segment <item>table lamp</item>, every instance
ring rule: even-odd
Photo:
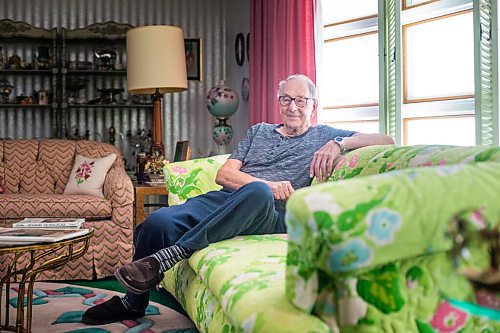
[[[151,150],[151,155],[165,155],[162,139],[162,120],[161,115],[163,94],[187,90],[187,78],[183,32],[179,27],[158,25],[134,28],[128,31],[126,36],[127,50],[127,78],[128,92],[138,94],[152,94],[153,100],[153,134]]]
[[[213,138],[217,145],[220,153],[227,153],[228,146],[233,136],[233,129],[227,122],[228,118],[237,111],[239,104],[239,98],[237,93],[229,87],[224,85],[216,85],[208,91],[207,98],[207,109],[213,116],[217,118],[218,122],[214,127],[213,134]],[[222,152],[220,148],[225,148]]]

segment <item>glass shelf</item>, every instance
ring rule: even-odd
[[[127,71],[125,70],[73,70],[65,69],[66,68],[62,69],[63,73],[65,73],[69,75],[115,75],[119,74],[123,75],[127,73]]]
[[[16,74],[25,74],[29,75],[40,74],[50,74],[57,73],[57,67],[52,69],[37,70],[33,69],[0,69],[0,75]]]
[[[6,104],[0,104],[0,109],[3,108],[50,108],[53,106],[50,104],[21,104],[10,103]]]
[[[68,107],[66,108],[151,108],[154,106],[151,104],[71,104],[66,106]]]

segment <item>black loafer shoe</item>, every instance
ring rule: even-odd
[[[159,283],[163,277],[163,273],[159,273],[160,267],[160,263],[153,257],[145,257],[145,258],[132,262],[116,270],[114,274],[118,281],[129,291],[136,294],[143,294]]]
[[[92,307],[86,310],[82,316],[82,323],[89,325],[103,325],[111,323],[118,322],[124,320],[130,320],[139,318],[145,316],[145,310],[140,311],[130,310],[126,309],[121,300],[119,296],[114,296],[107,301]]]

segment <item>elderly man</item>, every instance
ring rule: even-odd
[[[189,257],[196,251],[216,242],[241,235],[281,233],[286,232],[284,217],[286,201],[296,189],[310,185],[313,177],[322,180],[328,177],[332,170],[335,160],[343,151],[376,144],[393,144],[392,138],[379,134],[363,134],[322,125],[312,126],[310,121],[317,109],[316,87],[308,77],[303,75],[293,75],[279,83],[278,94],[279,108],[283,124],[261,123],[253,126],[217,174],[216,182],[224,187],[219,191],[213,191],[190,199],[182,205],[162,208],[156,211],[137,227],[134,234],[134,241],[136,249],[133,262],[118,269],[114,275],[129,290],[123,298],[115,297],[86,311],[82,318],[84,323],[95,325],[142,317],[149,302],[149,289],[161,281],[164,272],[181,260]]]

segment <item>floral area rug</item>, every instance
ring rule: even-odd
[[[32,332],[36,332],[97,333],[117,332],[138,333],[150,333],[154,332],[169,333],[198,333],[194,325],[189,318],[178,312],[163,305],[151,302],[146,311],[146,316],[135,320],[128,320],[110,324],[97,326],[91,326],[81,323],[82,315],[88,308],[103,302],[115,295],[123,295],[117,292],[75,285],[56,283],[36,282],[33,294],[33,309]],[[17,304],[17,295],[18,289],[17,285],[11,285],[9,305],[10,319],[11,325],[15,323]],[[5,289],[2,296],[5,297]]]

